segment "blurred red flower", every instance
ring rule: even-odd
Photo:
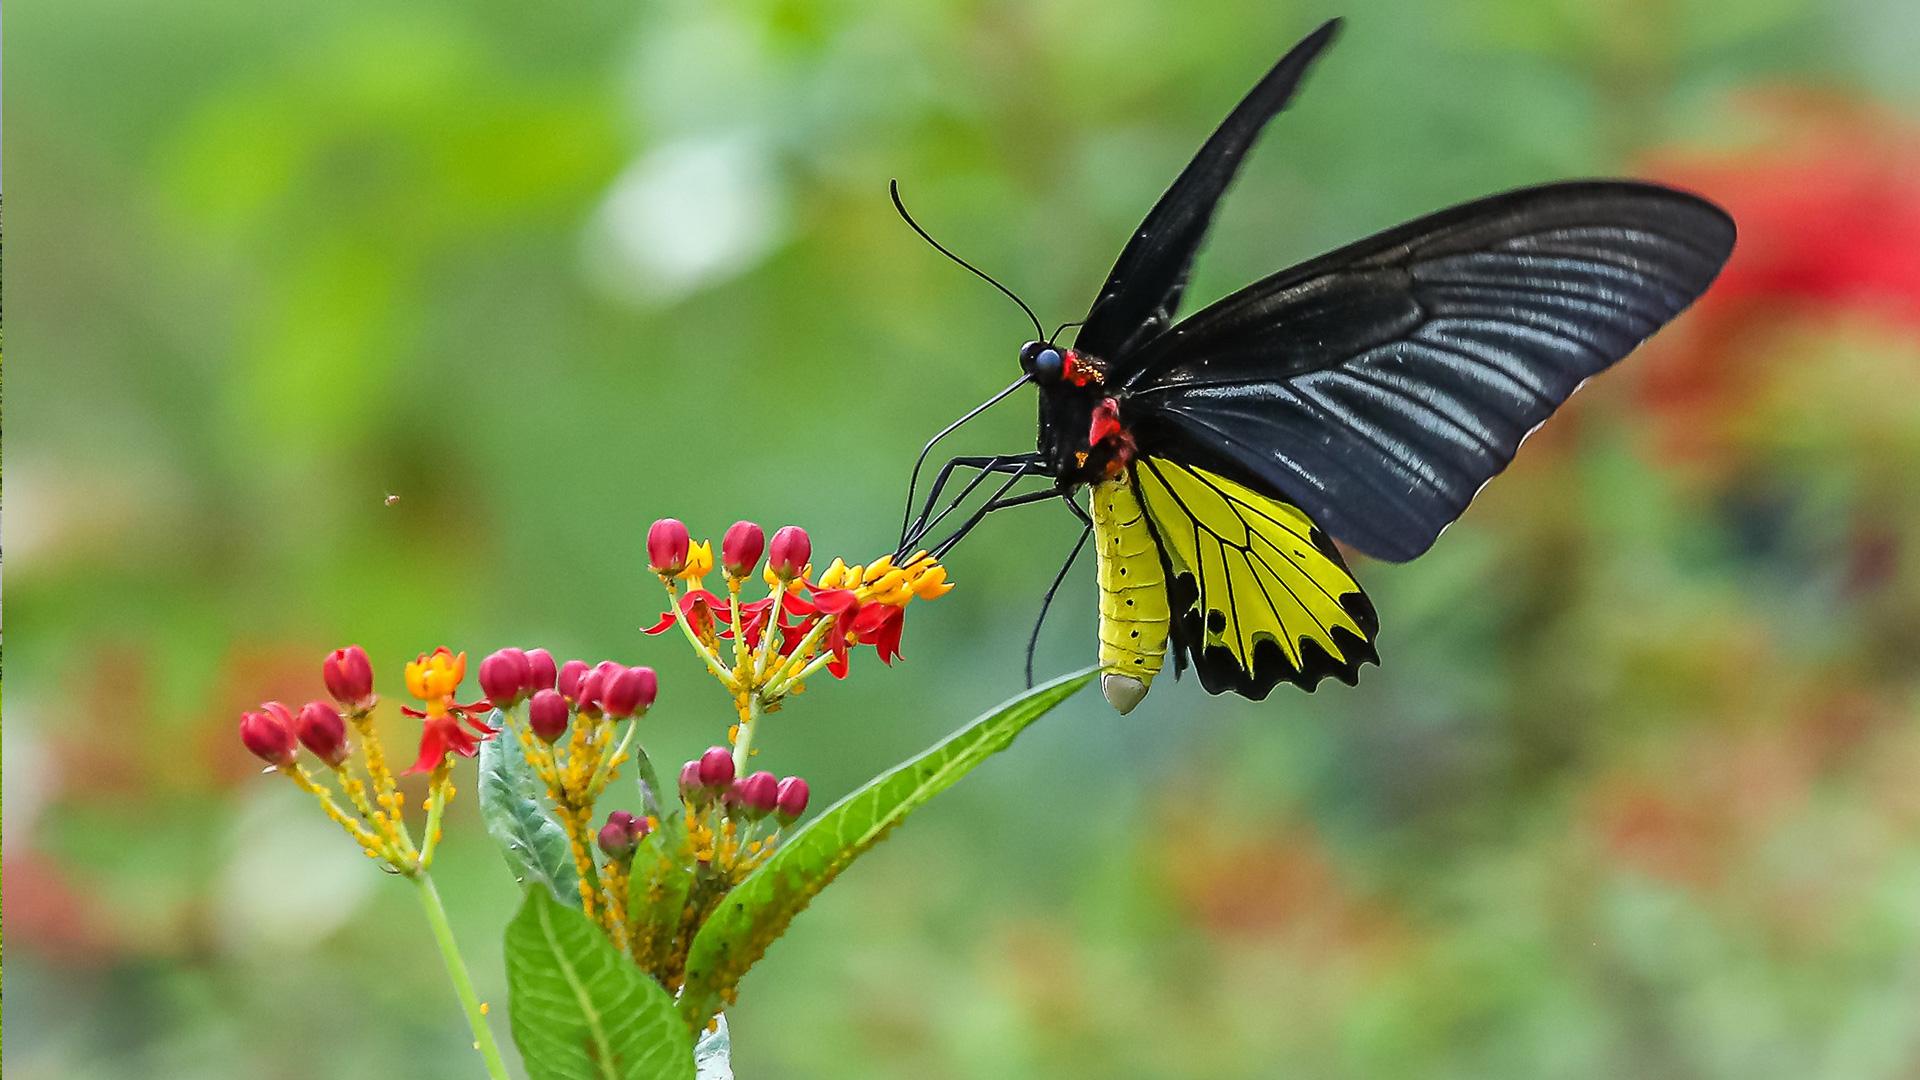
[[[1758,136],[1748,148],[1724,153],[1676,149],[1653,154],[1646,172],[1667,182],[1701,192],[1726,207],[1739,225],[1739,241],[1723,274],[1688,316],[1662,337],[1656,362],[1634,365],[1644,402],[1665,420],[1667,449],[1694,459],[1724,448],[1723,437],[1767,374],[1758,357],[1771,334],[1809,320],[1884,321],[1903,334],[1920,328],[1920,126],[1862,102],[1797,89],[1752,95],[1747,110]]]

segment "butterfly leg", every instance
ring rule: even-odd
[[[1028,642],[1025,665],[1026,685],[1030,690],[1034,684],[1034,658],[1040,634],[1051,605],[1057,592],[1078,560],[1093,532],[1092,520],[1088,520],[1070,554],[1045,594]],[[1084,516],[1086,512],[1068,497],[1067,503]]]
[[[918,515],[902,534],[896,557],[903,556],[938,523],[965,501],[984,481],[988,475],[996,473],[1029,473],[1038,465],[1038,454],[1027,454],[953,458],[947,462],[937,475]],[[957,469],[973,469],[978,473],[965,486],[957,497],[937,515],[933,513],[946,486]]]
[[[930,552],[935,559],[943,559],[950,550],[989,514],[999,510],[1051,500],[1058,497],[1058,490],[1050,488],[1026,492],[1016,495],[1008,494],[1012,487],[1029,474],[1023,469],[1014,473],[998,490],[952,533],[933,547]]]

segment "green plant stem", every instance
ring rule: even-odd
[[[435,886],[429,874],[422,870],[411,878],[457,995],[460,1000],[475,1038],[475,1045],[485,1062],[489,1076],[495,1080],[511,1080],[489,1027]]]
[[[662,580],[670,599],[671,613],[690,643],[716,677],[731,689],[734,685],[733,674],[700,639],[691,625],[690,620],[681,609],[678,589],[669,578],[662,576]]]
[[[433,855],[437,847],[442,825],[442,819],[447,801],[446,792],[450,783],[449,760],[445,755],[434,772],[428,803],[428,811],[418,863],[423,874],[431,865]]]
[[[734,763],[736,776],[746,776],[753,738],[758,721],[762,714],[762,704],[760,694],[756,692],[749,697],[748,715],[740,725],[734,749]]]
[[[628,752],[637,731],[638,720],[630,720],[627,728],[621,740],[610,753],[602,756],[588,782],[586,789],[586,801],[590,804],[597,801],[606,784],[614,762]]]

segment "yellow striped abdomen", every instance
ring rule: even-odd
[[[1144,696],[1162,666],[1169,633],[1170,614],[1167,587],[1159,551],[1134,488],[1130,471],[1093,485],[1089,491],[1096,546],[1102,693],[1121,714],[1128,713]]]

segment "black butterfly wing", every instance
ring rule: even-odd
[[[1658,186],[1625,182],[1577,182],[1522,189],[1439,212],[1274,275],[1216,303],[1115,361],[1124,375],[1122,414],[1145,454],[1202,464],[1268,493],[1283,494],[1336,537],[1376,557],[1400,562],[1422,554],[1512,456],[1523,439],[1588,378],[1614,364],[1696,299],[1716,276],[1734,245],[1735,225],[1723,211],[1700,198]]]
[[[1167,328],[1185,287],[1193,259],[1212,219],[1217,204],[1262,128],[1289,102],[1305,72],[1338,32],[1340,19],[1327,22],[1287,53],[1219,126],[1146,217],[1120,255],[1075,340],[1075,347],[1086,354],[1112,359],[1133,349]]]

